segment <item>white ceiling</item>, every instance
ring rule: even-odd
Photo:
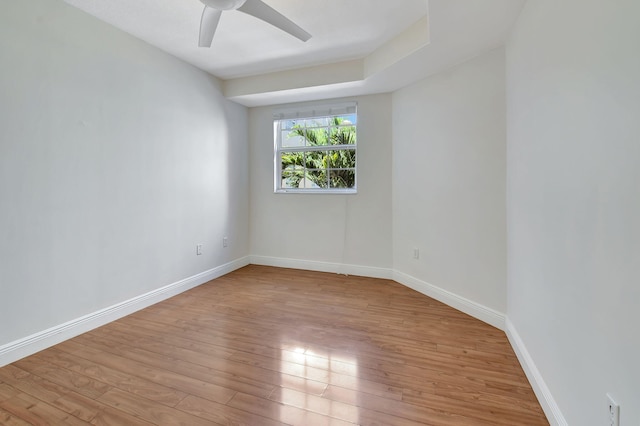
[[[203,6],[198,0],[65,0],[66,2],[219,78],[229,85],[227,97],[249,106],[382,92],[396,89],[501,45],[526,0],[396,0],[263,0],[313,35],[312,39],[305,43],[255,18],[236,11],[224,11],[211,48],[197,48],[199,27]],[[325,75],[326,82],[317,75]]]

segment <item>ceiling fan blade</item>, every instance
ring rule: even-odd
[[[311,38],[311,35],[296,24],[274,9],[262,1],[260,0],[247,0],[238,10],[262,20],[280,29],[305,42]]]
[[[199,47],[210,47],[221,15],[223,11],[212,8],[208,6],[205,6],[201,19],[199,38]]]

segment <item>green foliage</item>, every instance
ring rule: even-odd
[[[302,137],[306,142],[306,146],[313,147],[327,146],[327,151],[284,152],[281,157],[282,167],[282,178],[286,180],[288,186],[296,188],[300,186],[301,180],[306,179],[321,188],[355,188],[356,150],[342,147],[338,149],[337,145],[356,145],[356,127],[352,125],[342,117],[333,117],[328,120],[329,127],[309,128],[300,123],[292,127],[289,137]],[[331,146],[337,147],[332,151]]]

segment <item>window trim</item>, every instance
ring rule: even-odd
[[[298,194],[358,194],[358,137],[358,127],[357,118],[355,124],[356,144],[331,145],[294,147],[282,147],[282,130],[281,123],[287,120],[318,119],[338,116],[357,115],[357,102],[347,102],[336,104],[316,104],[284,109],[277,109],[273,111],[274,144],[273,156],[274,166],[274,193],[279,194],[293,193]],[[355,179],[353,188],[282,188],[282,163],[280,159],[283,152],[309,152],[330,151],[333,150],[355,150],[355,165],[354,169]],[[329,167],[328,171],[333,170]]]

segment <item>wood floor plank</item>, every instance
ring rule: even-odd
[[[463,425],[496,426],[495,422],[484,421],[484,420],[466,416],[464,414],[451,409],[450,405],[435,408],[423,405],[420,406],[405,402],[392,400],[381,397],[336,386],[330,386],[325,393],[323,397],[331,400],[353,405],[376,412],[386,413],[401,418],[416,422],[423,422],[430,425],[437,426],[452,426]]]
[[[85,425],[88,423],[78,418],[63,411],[27,394],[23,393],[15,397],[0,403],[0,408],[4,410],[34,426],[64,425],[77,426]]]
[[[4,409],[0,408],[0,425],[7,426],[30,426],[31,424],[25,420],[22,419],[15,416],[11,413],[4,410]]]
[[[261,398],[250,395],[238,393],[229,403],[230,406],[247,411],[255,412],[266,418],[272,419],[276,419],[290,425],[311,425],[352,426],[356,423],[320,414],[293,406],[276,402],[265,398]]]
[[[13,365],[10,365],[0,369],[0,375],[5,383],[20,392],[20,394],[28,394],[35,397],[40,400],[50,403],[56,400],[60,397],[66,395],[72,391],[64,386],[60,386],[53,382],[31,374]]]
[[[197,397],[190,395],[179,404],[178,408],[184,411],[211,421],[216,424],[227,425],[249,425],[272,426],[281,426],[287,424],[271,419],[226,405],[219,404]]]
[[[11,365],[0,371],[6,381],[14,388],[20,391],[22,395],[27,394],[61,411],[89,423],[101,412],[106,408],[103,404],[98,403],[95,399],[111,388],[109,386],[103,387],[99,393],[93,392],[94,386],[88,389],[82,386],[73,385],[66,387],[70,382],[65,381],[62,385],[48,379],[55,380],[57,375],[52,373],[44,378]],[[51,369],[47,368],[46,373],[50,373]],[[82,384],[87,383],[83,379]]]
[[[157,425],[164,425],[171,426],[175,425],[186,426],[206,426],[211,425],[211,422],[197,416],[159,404],[145,398],[114,388],[98,398],[98,401],[106,404],[139,418]]]
[[[113,426],[117,425],[136,426],[151,426],[155,424],[141,419],[138,417],[110,407],[106,407],[95,416],[89,424],[96,426]]]
[[[293,425],[491,426],[548,425],[546,418],[504,333],[443,304],[392,281],[258,266],[249,266],[0,369],[0,425],[68,425],[251,425],[270,426]]]
[[[224,360],[210,360],[210,365],[206,366],[178,358],[173,355],[167,355],[140,348],[131,347],[116,339],[103,338],[95,339],[85,336],[86,340],[78,339],[79,342],[91,347],[149,366],[165,371],[169,373],[191,378],[205,382],[210,385],[218,386],[222,399],[230,399],[236,391],[265,396],[273,390],[274,386],[268,383],[272,380],[261,381],[239,375],[241,371],[237,371],[239,374],[233,374],[233,366]]]
[[[50,363],[39,360],[35,358],[27,358],[14,363],[15,366],[24,371],[40,377],[47,377],[45,379],[62,387],[94,399],[99,397],[112,387],[105,383],[66,369],[62,369]]]
[[[385,395],[393,392],[400,393],[401,389],[396,389],[386,384],[362,379],[349,375],[337,373],[330,370],[303,365],[284,361],[276,362],[272,359],[251,354],[243,353],[239,352],[230,358],[230,360],[243,362],[249,365],[262,367],[283,374],[300,377],[325,383],[338,385],[350,389],[363,389],[368,393]]]
[[[328,399],[291,390],[284,388],[280,388],[275,390],[269,399],[278,403],[295,407],[330,417],[353,423],[358,423],[359,419],[359,410],[356,406],[337,401],[333,401]]]
[[[96,362],[127,374],[147,379],[158,384],[176,388],[188,394],[197,395],[210,400],[223,403],[229,400],[236,392],[212,383],[186,376],[163,369],[152,367],[141,362],[116,355],[79,344],[73,341],[67,341],[64,347],[73,347],[73,354],[79,357],[87,359]]]
[[[96,380],[101,381],[109,385],[134,394],[142,396],[162,404],[170,406],[175,406],[188,395],[176,389],[158,384],[141,378],[124,373],[79,357],[75,357],[54,347],[30,357],[35,359],[50,363],[62,369],[68,369]]]
[[[4,401],[8,399],[12,398],[16,396],[21,392],[18,390],[3,382],[0,382],[0,401]],[[2,372],[0,368],[0,373]]]
[[[267,396],[274,388],[273,383],[293,389],[320,395],[328,384],[299,377],[281,374],[274,371],[252,366],[222,358],[207,357],[199,361],[201,366],[205,366],[209,369],[206,373],[220,378],[212,379],[212,383],[217,383],[234,390],[259,396]],[[156,354],[145,353],[139,349],[131,351],[126,355],[133,359],[144,359],[146,363],[161,367],[168,367],[167,361],[157,354],[168,354],[167,350],[172,352],[172,347],[162,348],[153,346]],[[188,363],[184,365],[178,363],[168,366],[176,371],[185,371],[187,375],[201,378],[199,367]],[[141,327],[136,327],[138,333],[147,334],[151,333],[156,329],[145,329]],[[121,349],[107,345],[101,347],[109,351],[114,350],[116,354]]]

